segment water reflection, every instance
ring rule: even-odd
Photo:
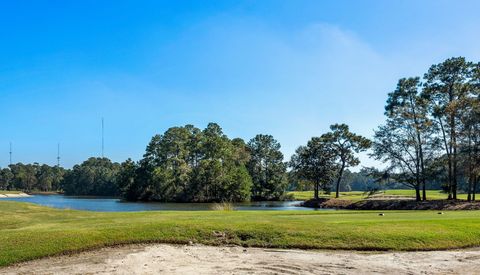
[[[200,210],[211,210],[212,203],[169,203],[147,202],[126,202],[116,198],[94,197],[78,197],[58,195],[32,195],[34,196],[19,198],[3,198],[0,200],[8,200],[35,203],[46,206],[58,208],[95,211],[110,212],[139,211],[164,210],[199,211]],[[300,201],[291,201],[279,202],[264,201],[260,202],[254,202],[234,203],[235,210],[311,210],[315,210],[310,208],[298,207]]]

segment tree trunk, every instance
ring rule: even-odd
[[[452,199],[453,189],[452,190],[453,186],[452,173],[452,167],[451,158],[449,155],[448,160],[448,199],[450,200]]]
[[[421,176],[419,172],[419,166],[417,162],[415,170],[416,174],[416,178],[415,181],[416,181],[415,185],[416,201],[421,201],[421,197],[420,188],[422,187],[421,180]]]
[[[469,155],[470,155],[469,174],[468,199],[468,201],[471,201],[471,195],[474,190],[475,177],[473,163],[474,160],[470,150]]]
[[[453,180],[452,191],[453,199],[456,200],[457,200],[457,190],[458,186],[457,175],[457,153],[456,146],[454,147],[453,162]]]
[[[415,129],[417,140],[419,152],[418,156],[420,164],[420,175],[421,179],[422,189],[423,200],[427,200],[426,193],[426,179],[425,175],[424,156],[423,152],[422,139],[420,129],[420,125],[418,119],[416,109],[415,110],[416,105],[414,101],[412,96],[410,96],[410,103],[412,107],[412,111],[414,119],[415,127]]]
[[[415,187],[416,195],[416,201],[421,201],[420,190],[420,189],[418,185]]]
[[[472,156],[472,145],[471,132],[469,127],[468,136],[468,190],[467,201],[471,202],[471,196],[473,185],[474,176],[473,171],[473,162],[474,160]]]
[[[472,201],[472,197],[473,181],[473,175],[471,174],[470,173],[468,185],[468,190],[467,201],[471,202]]]
[[[339,173],[336,185],[336,196],[334,197],[339,198],[339,190],[342,177],[345,166],[345,162],[342,162],[342,165],[340,170]]]
[[[444,144],[447,157],[448,167],[448,184],[447,188],[448,194],[448,199],[451,200],[452,198],[452,164],[451,153],[451,149],[448,144],[446,132],[444,128],[443,123],[441,118],[438,119],[442,134],[443,142]]]
[[[424,163],[423,148],[421,141],[420,134],[418,134],[418,138],[420,143],[419,146],[420,167],[421,172],[421,176],[422,194],[423,198],[422,198],[424,201],[427,200],[426,191],[426,180]]]
[[[422,179],[423,183],[422,181],[422,192],[423,198],[421,199],[425,201],[427,200],[426,189],[426,184],[425,179]]]
[[[317,200],[319,199],[319,182],[317,181],[315,182],[314,191],[314,199]]]
[[[476,194],[477,184],[479,179],[476,175],[475,177],[473,186],[472,195],[472,201],[475,201],[476,200],[475,196],[476,198]]]
[[[453,199],[456,200],[457,198],[457,134],[455,128],[456,126],[455,113],[451,113],[450,116],[450,135],[451,147],[450,152],[451,150],[451,153],[453,148],[452,159],[452,164],[453,168],[452,175],[452,191]],[[451,97],[450,102],[452,102],[452,98]]]

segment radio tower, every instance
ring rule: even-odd
[[[10,165],[12,165],[12,144],[10,141],[9,159]]]
[[[57,167],[60,167],[60,143],[58,143],[57,146]]]
[[[104,119],[102,116],[102,158],[104,158]]]

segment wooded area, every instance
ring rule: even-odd
[[[480,168],[480,63],[469,62],[462,57],[456,57],[432,66],[423,77],[412,77],[400,79],[395,90],[388,94],[385,109],[386,122],[376,129],[371,140],[351,132],[346,124],[333,124],[329,132],[313,138],[304,146],[300,146],[288,162],[284,160],[280,144],[272,135],[259,134],[247,142],[239,138],[229,139],[218,124],[212,122],[203,130],[191,125],[170,128],[163,134],[153,136],[142,159],[136,162],[129,159],[119,165],[106,158],[91,158],[71,169],[37,164],[15,164],[0,170],[0,189],[32,191],[62,191],[69,195],[96,195],[121,196],[128,200],[147,200],[181,202],[239,201],[258,200],[283,200],[287,190],[313,190],[316,199],[321,191],[328,193],[335,189],[337,198],[341,190],[374,190],[380,188],[406,186],[416,190],[416,200],[427,200],[426,190],[442,188],[448,195],[449,199],[456,199],[459,192],[468,193],[468,200],[475,200],[479,188]],[[383,170],[365,167],[354,174],[348,169],[359,165],[358,153],[369,150],[370,156],[387,164]]]

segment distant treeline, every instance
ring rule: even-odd
[[[218,124],[210,123],[205,129],[201,130],[191,125],[170,128],[162,135],[155,135],[148,145],[143,159],[136,163],[130,160],[121,164],[118,184],[124,197],[130,200],[187,201],[199,202],[218,201],[274,200],[281,199],[285,192],[287,186],[286,165],[283,161],[283,155],[280,151],[280,144],[270,135],[257,135],[246,144],[241,138],[229,139],[223,132]]]
[[[37,163],[31,164],[25,164],[19,163],[17,164],[13,164],[6,168],[0,169],[0,190],[22,190],[27,192],[34,191],[44,191],[61,190],[66,171],[63,167],[51,166],[45,164],[41,165]]]
[[[283,200],[288,184],[287,175],[287,165],[280,150],[280,145],[271,135],[257,135],[246,144],[242,139],[228,139],[218,124],[211,123],[203,130],[190,125],[169,128],[164,134],[154,136],[148,145],[143,159],[137,162],[129,159],[120,164],[111,162],[108,158],[91,158],[69,170],[62,170],[61,179],[58,184],[52,184],[44,188],[40,183],[41,172],[37,166],[17,164],[3,170],[0,179],[2,189],[40,190],[44,191],[55,190],[63,191],[67,195],[91,195],[122,196],[128,200],[146,200],[184,202],[234,201],[261,200]],[[17,167],[25,167],[25,173],[17,174]]]
[[[439,64],[432,65],[423,78],[415,77],[400,79],[395,90],[388,94],[385,110],[386,122],[375,130],[373,141],[353,133],[346,124],[332,124],[329,132],[310,139],[305,146],[300,146],[288,162],[284,161],[279,142],[270,135],[259,134],[247,142],[239,138],[229,139],[218,124],[212,123],[202,130],[192,125],[171,128],[161,135],[154,136],[147,147],[143,159],[137,162],[129,159],[120,164],[111,162],[108,158],[91,158],[69,170],[37,164],[17,164],[0,170],[0,188],[26,190],[59,190],[68,195],[104,195],[121,196],[128,200],[142,200],[196,202],[223,201],[276,200],[285,198],[286,190],[314,190],[315,199],[322,192],[341,191],[407,187],[416,189],[416,200],[426,199],[426,189],[442,189],[449,194],[449,199],[456,199],[458,191],[468,193],[468,200],[474,200],[479,189],[480,169],[480,63],[468,62],[462,57],[448,59]],[[385,163],[386,169],[364,168],[354,173],[349,169],[360,164],[358,153],[370,150],[370,156]]]

